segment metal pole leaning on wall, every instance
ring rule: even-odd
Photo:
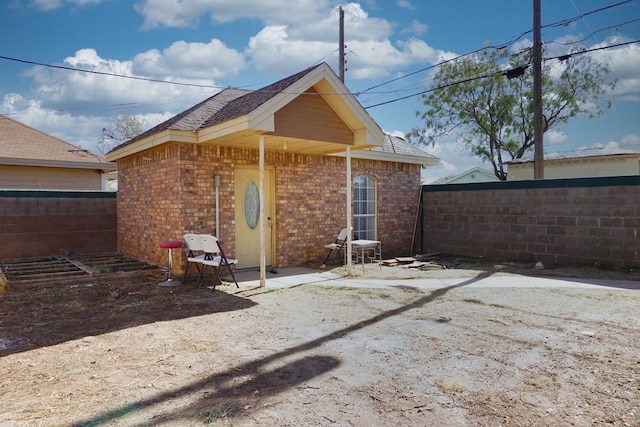
[[[219,240],[220,238],[219,217],[219,194],[220,180],[220,176],[216,174],[215,179],[215,201],[216,209],[215,213],[216,231],[216,236]]]
[[[418,226],[418,221],[420,221],[421,217],[420,213],[421,211],[422,185],[419,188],[419,196],[417,202],[416,212],[413,232],[412,234],[412,238],[411,245],[409,253],[413,253],[415,247],[415,243]],[[420,248],[420,252],[422,252],[422,248]]]

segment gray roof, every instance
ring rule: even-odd
[[[391,134],[386,134],[383,145],[382,147],[378,147],[370,148],[371,151],[381,151],[387,153],[391,153],[403,155],[434,158],[436,157],[419,148],[412,145],[405,141],[405,139]]]
[[[640,154],[640,153],[633,151],[625,150],[621,148],[613,149],[606,147],[591,147],[593,148],[578,149],[569,151],[545,153],[544,158],[545,161],[552,160],[563,160],[583,158],[594,157],[612,156],[627,155]],[[533,156],[530,154],[520,159],[515,159],[508,162],[503,162],[506,164],[520,164],[534,162]]]
[[[309,68],[255,91],[230,87],[226,88],[207,99],[114,148],[114,150],[123,147],[157,133],[170,129],[196,131],[246,115],[253,111],[322,64]]]

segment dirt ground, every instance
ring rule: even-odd
[[[333,286],[305,285],[284,289],[254,289],[223,285],[214,292],[188,284],[173,289],[156,286],[163,277],[149,271],[82,285],[51,283],[11,288],[0,294],[0,426],[511,426],[640,426],[640,283],[608,288],[519,288],[519,274],[533,275],[640,280],[639,272],[557,268],[536,270],[531,266],[470,261],[444,270],[414,271],[396,267],[372,267],[363,275],[376,278],[465,277],[463,286],[428,289],[403,288],[365,289],[350,287],[347,279]],[[492,274],[510,276],[513,288],[472,287],[476,278]]]

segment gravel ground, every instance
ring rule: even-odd
[[[640,426],[640,284],[630,282],[629,288],[535,288],[519,286],[523,277],[493,266],[494,272],[512,281],[512,286],[498,288],[463,286],[428,289],[373,289],[349,287],[349,279],[331,286],[305,285],[283,289],[252,289],[221,286],[214,291],[187,285],[171,289],[157,287],[158,278],[148,273],[90,286],[52,285],[8,290],[0,294],[1,426],[370,426],[561,426]],[[370,277],[449,277],[451,270],[407,272],[376,267],[364,273]],[[481,270],[467,267],[456,272],[472,283]]]

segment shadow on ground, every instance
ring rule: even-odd
[[[318,355],[305,355],[304,353],[316,350],[323,344],[346,336],[355,332],[372,326],[387,319],[426,305],[443,296],[453,289],[469,285],[488,276],[488,274],[481,274],[460,284],[433,290],[409,303],[392,310],[385,311],[377,315],[332,332],[320,337],[255,360],[235,366],[223,372],[206,377],[199,381],[158,394],[148,399],[140,400],[134,403],[116,408],[99,416],[76,423],[74,427],[98,426],[120,421],[129,415],[146,408],[196,392],[200,393],[203,397],[189,405],[144,424],[151,426],[164,424],[168,421],[192,417],[196,414],[203,416],[212,408],[222,408],[229,411],[229,416],[239,416],[243,412],[250,409],[243,406],[244,397],[258,389],[267,391],[261,394],[261,398],[280,393],[312,378],[335,369],[340,365],[340,361],[333,357]],[[295,361],[286,361],[283,366],[270,370],[264,370],[268,365],[294,357]],[[205,423],[216,421],[203,419]]]
[[[150,323],[245,309],[256,305],[251,300],[235,295],[189,284],[169,288],[157,286],[164,278],[163,273],[142,271],[113,281],[98,281],[82,284],[43,284],[20,287],[12,286],[0,295],[0,357],[15,353],[53,345],[88,336],[93,336]]]

